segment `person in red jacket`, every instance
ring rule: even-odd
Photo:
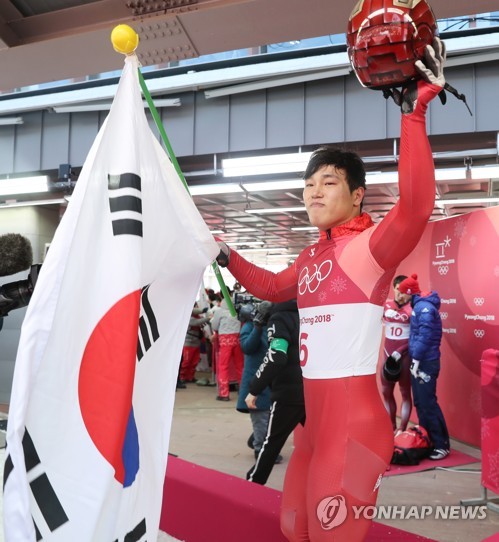
[[[205,311],[198,308],[196,303],[193,309],[190,319],[182,352],[182,358],[179,375],[180,379],[176,386],[180,388],[185,387],[185,382],[195,382],[195,374],[196,368],[200,360],[200,353],[201,341],[203,336],[202,331],[203,326],[209,322],[209,318],[201,316]]]
[[[281,512],[281,529],[290,542],[335,540],[352,542],[364,540],[370,526],[371,518],[354,513],[354,507],[375,505],[380,482],[393,453],[393,433],[389,417],[378,392],[376,380],[376,367],[381,340],[383,307],[396,267],[416,246],[433,211],[435,191],[434,165],[426,130],[425,114],[430,101],[442,91],[445,49],[437,38],[426,50],[425,63],[417,60],[416,65],[423,78],[404,94],[399,168],[399,200],[382,221],[375,226],[369,215],[362,212],[362,203],[366,187],[363,161],[354,153],[322,147],[313,153],[304,175],[305,183],[303,196],[310,222],[321,231],[318,242],[304,249],[292,265],[279,273],[273,273],[251,264],[221,242],[218,263],[227,266],[232,274],[252,295],[274,302],[297,298],[300,318],[299,346],[307,418],[303,432],[290,459],[284,484]]]

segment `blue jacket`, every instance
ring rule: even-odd
[[[412,358],[421,361],[440,360],[440,344],[442,336],[442,324],[439,312],[440,304],[441,304],[439,295],[433,290],[429,295],[425,296],[418,295],[414,295],[411,302],[413,308],[410,323],[409,352]]]
[[[267,330],[265,326],[261,328],[255,327],[252,322],[246,322],[241,329],[239,338],[241,347],[244,354],[244,366],[239,391],[238,399],[236,409],[241,412],[250,412],[245,403],[245,399],[249,391],[249,384],[262,362],[265,355],[268,349]],[[258,395],[256,402],[257,410],[269,410],[271,405],[270,396],[270,390],[267,386],[262,393]]]

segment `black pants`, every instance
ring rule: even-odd
[[[281,401],[273,401],[271,408],[267,434],[255,464],[247,473],[246,479],[253,482],[263,485],[266,483],[278,456],[287,439],[296,426],[300,423],[304,426],[305,420],[305,408],[303,404],[288,404]]]

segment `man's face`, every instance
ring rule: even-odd
[[[364,193],[364,188],[357,188],[351,194],[344,170],[339,169],[332,165],[326,165],[313,174],[310,178],[306,179],[303,196],[310,223],[323,231],[349,221],[360,214],[360,207]]]
[[[410,301],[412,296],[409,294],[405,294],[400,292],[399,289],[399,285],[394,286],[394,298],[397,303],[401,306],[404,305]]]

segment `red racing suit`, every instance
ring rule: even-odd
[[[352,542],[364,540],[371,521],[355,511],[354,506],[367,506],[375,504],[379,485],[393,452],[393,434],[390,421],[377,389],[375,374],[382,333],[383,306],[391,287],[391,280],[397,266],[417,245],[434,207],[435,184],[433,158],[426,133],[425,114],[429,101],[440,92],[441,87],[420,81],[418,85],[418,99],[413,113],[402,116],[399,174],[399,201],[376,227],[366,213],[321,234],[319,241],[303,250],[293,265],[279,273],[272,273],[248,262],[231,250],[229,269],[238,282],[257,297],[276,302],[297,298],[300,317],[300,356],[304,380],[306,420],[303,436],[296,445],[286,474],[281,513],[281,527],[288,540],[295,542],[335,540]]]
[[[407,303],[402,306],[398,305],[394,300],[388,300],[385,304],[383,318],[385,326],[385,344],[384,342],[385,357],[389,356],[396,351],[402,356],[408,352],[409,344],[409,339],[410,321],[412,310],[411,304]]]
[[[411,359],[409,355],[409,341],[410,321],[412,310],[410,302],[401,306],[394,300],[388,300],[384,307],[383,320],[385,328],[384,355],[384,360],[395,352],[399,353],[401,357],[399,361],[401,365],[401,370],[398,382],[401,397],[399,430],[406,431],[412,410],[411,376],[410,371]],[[385,406],[388,410],[394,431],[397,430],[397,405],[394,394],[395,382],[385,378],[382,369],[380,375],[382,395]]]

